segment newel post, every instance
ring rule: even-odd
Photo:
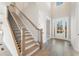
[[[21,55],[25,56],[23,55],[25,55],[24,50],[25,49],[24,44],[25,46],[24,41],[24,30],[23,29],[25,28],[21,28]]]
[[[40,49],[44,48],[43,47],[43,31],[44,30],[40,29]]]

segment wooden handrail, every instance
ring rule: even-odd
[[[20,55],[19,49],[17,48],[18,46],[16,42],[14,32],[13,33],[12,28],[10,24],[9,20],[6,21],[8,21],[9,28],[11,31],[12,36],[14,40],[13,40],[15,44],[15,45],[18,55]],[[9,11],[7,6],[7,12]],[[7,16],[7,20],[8,19],[9,16]],[[8,14],[9,13],[7,13],[7,14]]]
[[[35,28],[38,30],[42,30],[38,28],[27,16],[17,7],[13,5],[10,6],[13,6],[15,8],[27,19],[33,26]]]

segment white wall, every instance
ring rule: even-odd
[[[70,2],[63,2],[63,4],[58,6],[57,7],[55,2],[54,1],[51,5],[51,13],[53,18],[59,18],[67,16],[69,16],[70,12],[71,4]]]
[[[3,40],[5,44],[13,56],[17,56],[18,55],[16,49],[15,44],[13,40],[14,40],[11,33],[7,19],[7,6],[6,8],[7,4],[6,6],[7,2],[6,4],[4,3],[2,4],[0,6],[2,5],[2,9],[4,13],[3,13],[2,17],[4,17],[2,19],[3,23],[2,27],[3,35]]]
[[[3,22],[3,40],[8,49],[9,49],[10,53],[14,56],[18,56],[17,50],[15,45],[14,40],[11,33],[7,20],[6,22],[7,19],[5,18]]]
[[[78,36],[79,32],[79,3],[72,3],[72,7],[71,18],[71,41],[74,49],[79,52],[79,34]]]

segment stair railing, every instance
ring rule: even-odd
[[[24,36],[24,28],[21,28],[21,55],[25,55],[25,50],[24,52],[25,46],[24,41],[25,43]]]
[[[24,55],[24,27],[21,26],[21,24],[17,21],[18,19],[13,15],[12,9],[10,8],[10,6],[8,8],[9,14],[10,13],[18,28],[19,28],[21,35],[21,43],[20,43],[21,44],[21,51],[18,49],[18,47],[16,47],[17,49],[19,50],[19,55]],[[16,39],[15,40],[16,41]],[[9,17],[9,16],[8,17]],[[9,18],[8,18],[9,19]],[[12,20],[12,19],[11,20]],[[16,43],[15,44],[16,44]]]
[[[37,27],[27,16],[26,17],[24,13],[19,10],[16,6],[12,5],[8,7],[8,9],[10,13],[13,18],[13,19],[17,25],[17,26],[19,29],[21,33],[21,51],[19,55],[24,55],[25,54],[24,51],[25,47],[24,44],[25,46],[24,41],[25,43],[24,38],[24,28],[26,27],[22,27],[21,22],[20,24],[17,20],[16,14],[15,16],[16,12],[16,9],[21,13],[24,18],[25,16],[25,19],[34,27],[32,28],[36,28],[34,29],[38,32],[37,35],[38,33],[38,38],[37,38],[40,45],[40,49],[41,49],[43,45],[42,34],[42,29],[37,28]],[[19,19],[20,21],[20,18]]]
[[[23,21],[26,22],[28,22],[27,26],[29,23],[32,27],[32,28],[36,29],[33,31],[31,32],[34,32],[36,30],[38,33],[37,32],[38,37],[39,38],[37,38],[40,45],[40,50],[42,48],[43,44],[43,38],[42,40],[43,36],[42,33],[42,29],[40,29],[28,18],[19,8],[14,5],[11,4],[11,6],[15,9],[15,13],[16,12],[19,12],[21,16],[23,16],[25,20]],[[26,23],[22,23],[24,24]],[[16,11],[16,10],[17,10],[18,11]],[[23,18],[22,17],[22,19],[23,19]]]
[[[11,31],[14,41],[15,45],[18,55],[20,55],[20,50],[19,52],[18,46],[15,39],[16,39],[14,33],[12,29],[12,27],[10,23],[11,17],[11,15],[9,11],[9,6],[7,6],[7,16],[8,20],[7,20]]]

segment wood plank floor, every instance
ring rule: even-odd
[[[48,49],[44,49],[40,50],[32,55],[33,56],[48,56]]]

